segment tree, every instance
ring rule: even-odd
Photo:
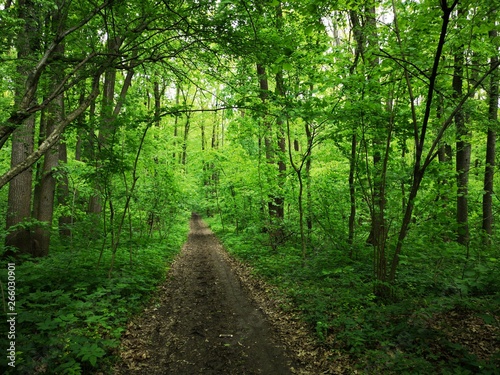
[[[497,49],[495,44],[495,52],[490,59],[490,69],[492,69],[489,86],[488,111],[488,118],[490,122],[487,133],[486,156],[485,162],[484,185],[484,189],[482,209],[482,228],[485,233],[485,244],[491,243],[491,237],[493,233],[493,210],[492,203],[494,191],[495,162],[496,156],[496,127],[498,119],[499,83],[498,81],[499,77],[498,71],[495,67],[499,65],[499,61]],[[489,38],[495,43],[498,33],[494,25],[493,29],[489,31]],[[493,11],[493,17],[497,12]]]
[[[425,173],[428,167],[438,154],[437,150],[446,130],[450,127],[455,117],[460,111],[465,103],[474,93],[482,83],[494,70],[498,68],[498,63],[491,67],[480,76],[473,86],[455,102],[453,109],[449,114],[442,122],[426,152],[424,148],[427,138],[433,100],[435,92],[438,72],[445,43],[451,16],[459,1],[455,1],[450,5],[446,2],[441,3],[442,20],[441,25],[441,29],[433,60],[433,65],[431,70],[425,103],[425,110],[421,122],[420,129],[417,123],[415,109],[412,109],[412,114],[414,131],[415,157],[413,168],[411,187],[403,219],[400,227],[395,250],[391,263],[388,280],[391,283],[395,283],[396,273],[404,240],[407,236],[417,195]],[[416,98],[410,94],[410,100],[413,104]]]
[[[456,211],[457,215],[458,232],[457,241],[462,245],[467,246],[470,239],[468,217],[468,190],[471,149],[470,143],[467,139],[470,135],[466,125],[464,112],[461,107],[456,113],[454,120],[456,128],[456,163],[457,185],[457,207]],[[458,100],[463,96],[464,54],[464,45],[458,45],[454,54],[453,91],[453,97]],[[458,6],[457,17],[464,17],[462,8]]]
[[[59,156],[59,145],[58,142],[44,153],[43,164],[39,183],[39,198],[33,203],[37,206],[34,212],[36,212],[35,219],[42,224],[35,228],[33,239],[34,246],[32,254],[39,257],[48,255],[50,243],[51,227],[53,219],[56,185],[55,173],[58,166]],[[50,135],[54,130],[55,125],[64,119],[64,98],[61,92],[45,110],[45,130],[42,134]],[[48,27],[54,32],[64,27],[66,16],[59,12],[63,9],[62,4],[58,4],[58,9],[52,11]],[[49,68],[49,92],[52,92],[58,85],[61,66],[51,65]],[[62,42],[54,49],[53,58],[60,60],[64,57],[64,42]]]
[[[9,186],[8,207],[6,225],[9,232],[6,238],[6,246],[11,247],[22,253],[31,253],[32,249],[31,233],[25,222],[31,217],[31,196],[32,172],[31,168],[26,168],[15,176]],[[32,67],[27,62],[37,51],[40,35],[39,17],[34,2],[28,0],[19,2],[18,19],[24,24],[18,34],[16,45],[18,62],[17,67],[15,102],[15,107],[33,105],[34,97],[27,98],[23,90],[24,77],[29,76]],[[18,164],[23,162],[33,151],[35,120],[35,115],[24,116],[15,122],[15,126],[3,126],[2,142],[3,146],[8,135],[12,134],[11,168],[15,168]]]

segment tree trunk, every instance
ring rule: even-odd
[[[284,132],[284,127],[283,120],[279,116],[276,122],[278,133],[277,151],[275,154],[275,158],[277,155],[278,165],[278,181],[279,191],[274,200],[275,219],[277,219],[277,224],[280,228],[277,234],[279,237],[283,237],[283,228],[281,228],[284,218],[284,196],[281,190],[284,184],[286,171],[286,165],[284,159],[286,151],[286,142]],[[283,75],[282,70],[276,74],[276,95],[284,99],[285,93]]]
[[[8,203],[6,221],[6,226],[8,231],[5,244],[15,252],[26,254],[32,254],[32,240],[29,228],[21,227],[11,228],[30,219],[31,211],[32,169],[28,168],[10,180],[8,195]],[[29,0],[20,0],[18,4],[18,18],[25,25],[20,31],[16,42],[17,48],[17,57],[20,62],[17,68],[15,103],[16,108],[20,107],[24,94],[24,86],[26,78],[30,75],[32,68],[29,64],[31,55],[38,48],[39,26],[37,22],[35,4]],[[12,134],[11,163],[11,169],[23,162],[33,152],[34,140],[35,116],[31,114]]]
[[[206,147],[206,143],[205,126],[203,122],[200,124],[201,132],[201,147],[202,151],[204,151]]]
[[[71,205],[69,195],[69,184],[68,175],[66,171],[58,172],[60,177],[59,182],[57,188],[57,204],[63,207],[63,214],[59,217],[58,222],[59,232],[60,236],[68,238],[71,237],[71,226],[73,222],[73,218],[72,213],[70,207]],[[64,167],[67,163],[67,147],[65,142],[61,142],[59,145],[59,164]]]
[[[187,145],[190,127],[190,116],[188,113],[186,116],[186,120],[184,126],[184,131],[183,135],[181,164],[185,167],[187,162]]]
[[[37,249],[35,256],[43,257],[48,255],[49,251],[51,230],[53,215],[56,182],[54,174],[54,169],[58,166],[59,154],[59,150],[58,143],[45,153],[40,184],[40,195],[36,219],[43,224],[41,226],[37,226],[35,230],[34,236]],[[47,120],[47,134],[51,134],[54,129],[56,122],[60,121],[61,117],[63,101],[61,96],[49,108],[49,112]]]
[[[493,213],[492,204],[495,167],[496,149],[496,133],[495,128],[498,123],[498,110],[499,92],[498,71],[496,68],[492,73],[490,78],[489,101],[489,111],[488,115],[490,123],[490,127],[488,129],[486,151],[484,182],[484,190],[482,208],[482,228],[485,235],[484,241],[488,246],[491,242],[491,236],[493,232]],[[490,62],[492,68],[497,65],[499,60],[498,56],[492,56]],[[498,33],[495,29],[489,32],[490,40],[497,39]]]
[[[352,258],[353,254],[352,251],[352,247],[354,240],[355,227],[356,207],[355,184],[354,185],[356,163],[357,147],[357,140],[356,129],[353,129],[353,132],[351,140],[351,152],[349,174],[348,182],[349,182],[350,208],[350,212],[348,226],[348,243],[351,247],[349,256]]]
[[[407,202],[404,215],[399,232],[395,250],[392,259],[390,269],[388,276],[388,282],[392,284],[395,282],[397,270],[404,241],[408,233],[416,198],[427,167],[432,159],[433,149],[441,140],[444,132],[447,128],[449,121],[445,121],[424,161],[422,160],[428,125],[430,118],[432,105],[439,66],[447,34],[450,16],[457,3],[456,2],[449,8],[445,2],[441,4],[443,14],[440,35],[436,50],[434,57],[433,65],[429,79],[429,85],[425,105],[425,109],[420,130],[417,123],[415,109],[412,104],[412,113],[414,132],[415,159],[413,168],[412,179],[412,183]],[[413,100],[412,89],[410,81],[408,80],[408,87],[412,101]],[[459,110],[467,98],[463,98],[456,109]]]
[[[438,159],[439,163],[443,165],[447,165],[446,169],[453,168],[451,165],[453,154],[452,146],[443,141],[438,150]],[[438,193],[436,199],[440,205],[442,209],[447,209],[449,202],[449,197],[446,192],[446,189],[438,189]],[[444,187],[448,186],[449,182],[446,177],[438,177],[438,184],[440,187]],[[450,240],[449,236],[447,234],[442,238],[446,241]]]
[[[186,171],[187,159],[187,145],[189,134],[191,122],[191,114],[188,110],[186,113],[186,120],[184,125],[184,129],[182,147],[181,160],[181,164]],[[186,108],[188,105],[187,101],[189,92],[189,85],[187,91],[181,90],[183,98],[183,104]],[[189,106],[192,107],[197,95],[198,90],[197,87],[193,96],[191,102]]]
[[[106,149],[109,147],[109,142],[114,132],[113,121],[115,116],[113,111],[115,88],[117,72],[115,67],[108,67],[104,74],[104,78],[101,108],[101,119],[97,141],[97,150],[95,164],[96,174],[100,177],[96,178],[94,189],[95,188],[96,193],[91,196],[89,201],[88,212],[92,214],[98,214],[102,212],[102,206],[99,192],[103,191],[102,186],[107,183],[104,170],[104,175],[100,174],[98,170],[102,169],[100,159],[104,157]],[[119,49],[121,42],[119,38],[110,36],[108,40],[108,44],[107,49],[110,54],[116,54]]]
[[[32,167],[28,169],[18,175],[11,180],[9,186],[6,225],[8,232],[6,239],[6,247],[12,247],[21,254],[32,254],[32,241],[30,229],[25,227],[10,228],[30,219],[31,215]],[[33,152],[33,143],[35,120],[34,116],[30,116],[18,129],[16,129],[12,135],[11,168],[16,166],[25,160],[27,156]]]
[[[286,146],[284,124],[281,116],[278,116],[276,122],[278,134],[278,149],[276,154],[278,162],[278,183],[279,193],[275,198],[275,208],[278,230],[277,235],[281,241],[283,235],[284,205],[285,201],[283,192],[281,190],[285,182],[286,166],[285,162]],[[284,99],[286,95],[285,90],[283,72],[281,69],[275,74],[275,93],[277,97]],[[279,34],[281,33],[283,28],[283,15],[281,2],[280,1],[276,7],[276,28]]]
[[[39,159],[41,160],[34,165],[34,183],[32,209],[32,217],[37,218],[39,214],[40,201],[41,197],[41,182],[43,174],[43,159]],[[38,138],[37,146],[39,147],[43,142],[47,136],[47,113],[49,109],[45,108],[40,112],[40,116]]]
[[[155,124],[158,128],[160,125],[160,121],[161,101],[161,95],[162,93],[160,89],[158,81],[154,81],[154,97],[155,105],[154,110]]]
[[[37,225],[34,233],[34,237],[37,247],[35,256],[43,257],[49,254],[50,241],[53,217],[56,185],[55,173],[55,168],[57,168],[59,159],[59,143],[55,143],[44,155],[43,166],[39,182],[40,192],[39,200],[37,202],[38,207],[35,218],[42,225]],[[62,94],[59,94],[47,108],[46,115],[46,119],[45,137],[53,133],[57,124],[63,120],[64,116],[64,99]],[[60,82],[60,71],[57,65],[51,66],[49,71],[50,77],[50,92],[54,91]],[[54,32],[60,27],[64,20],[59,17],[59,13],[56,9],[53,13],[51,28]],[[56,59],[64,56],[64,44],[60,43],[55,49],[53,55]]]
[[[272,248],[276,248],[277,244],[281,241],[283,236],[282,223],[284,216],[284,200],[280,193],[275,191],[269,195],[267,203],[269,216],[269,226],[267,229],[269,233]],[[279,154],[275,150],[272,140],[273,129],[270,122],[264,119],[264,123],[266,130],[266,134],[264,138],[266,155],[266,160],[269,165],[275,165],[276,156],[278,156],[278,178],[281,182],[280,178],[286,169],[285,165]],[[257,63],[257,73],[259,82],[260,98],[263,104],[267,102],[269,95],[269,86],[266,71],[263,65]],[[283,135],[278,141],[277,147],[284,152],[285,148],[285,140]],[[276,75],[276,90],[279,96],[281,88],[280,76]]]
[[[385,211],[386,200],[385,191],[387,163],[389,157],[391,132],[389,124],[385,124],[383,119],[379,118],[371,119],[374,130],[372,143],[373,145],[373,178],[372,201],[372,211],[370,241],[374,249],[374,273],[378,283],[375,287],[375,294],[385,297],[388,292],[385,284],[387,277],[387,268],[386,245],[387,230],[386,226]],[[365,11],[366,22],[364,31],[368,50],[375,51],[379,50],[379,45],[376,18],[376,9],[373,3]],[[367,80],[370,81],[377,78],[372,74],[377,74],[377,70],[380,64],[379,58],[373,55],[368,58],[368,63],[375,72],[368,74]],[[377,84],[369,94],[375,97],[374,102],[375,108],[379,108],[379,114],[383,113],[379,96],[379,88]]]
[[[177,162],[176,151],[177,144],[178,130],[178,121],[179,117],[180,116],[176,115],[174,120],[174,124],[173,145],[173,150],[174,150],[172,155],[174,162]],[[180,92],[179,83],[178,85],[177,83],[176,88],[175,104],[177,108],[179,106],[179,102]]]
[[[77,135],[77,141],[75,147],[75,160],[80,161],[82,160],[82,156],[83,144],[85,137],[86,132],[84,128],[85,120],[85,115],[83,114],[76,119]],[[84,101],[85,97],[85,93],[82,91],[80,95],[79,102],[80,104]]]
[[[306,193],[306,213],[307,237],[308,241],[310,243],[313,226],[313,213],[312,200],[311,179],[311,175],[312,159],[310,154],[311,150],[309,150],[309,155],[308,155],[305,163]],[[312,148],[313,140],[311,130],[312,125],[308,123],[305,123],[305,128],[307,139],[308,146]]]
[[[463,110],[458,110],[455,116],[456,134],[456,162],[457,184],[457,207],[456,211],[457,225],[457,242],[466,246],[469,242],[468,207],[468,186],[471,151],[471,146],[468,140],[469,136],[469,132],[466,125]],[[453,94],[454,98],[459,99],[463,96],[463,77],[464,55],[463,46],[461,46],[455,54],[454,59],[453,90]]]

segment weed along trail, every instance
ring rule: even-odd
[[[260,309],[252,300],[240,280],[233,271],[227,255],[217,239],[201,218],[193,214],[188,240],[178,257],[174,262],[154,304],[149,307],[141,317],[130,323],[122,341],[121,357],[123,362],[116,366],[116,374],[170,374],[175,375],[210,374],[216,375],[229,374],[239,375],[248,374],[282,375],[291,374],[294,366],[277,334]]]

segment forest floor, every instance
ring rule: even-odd
[[[192,216],[188,240],[169,271],[165,283],[161,285],[152,302],[142,314],[129,323],[123,338],[120,352],[121,360],[116,366],[115,374],[168,374],[185,375],[200,374],[209,375],[233,374],[237,375],[264,374],[274,375],[295,374],[323,374],[321,349],[317,347],[309,331],[297,317],[282,311],[279,297],[273,298],[273,289],[252,276],[248,269],[228,255],[210,229],[196,214]]]

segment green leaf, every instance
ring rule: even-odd
[[[304,31],[307,36],[312,35],[316,28],[315,25],[310,25],[306,27]]]

